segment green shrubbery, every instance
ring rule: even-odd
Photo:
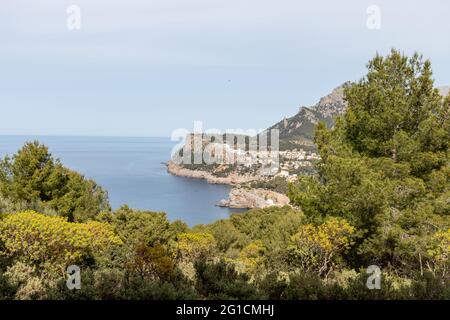
[[[92,180],[87,180],[81,175],[64,167],[59,160],[53,158],[46,147],[36,141],[28,143],[11,158],[7,157],[0,163],[0,212],[10,212],[19,209],[28,209],[51,213],[56,213],[69,217],[70,221],[78,220],[82,221],[93,217],[102,211],[110,210],[107,193]]]
[[[291,202],[302,210],[289,207],[252,210],[206,225],[198,225],[191,229],[181,221],[170,222],[164,213],[137,211],[125,206],[114,212],[110,211],[105,192],[93,182],[65,168],[37,143],[28,143],[15,157],[2,161],[0,173],[0,299],[450,299],[450,169],[449,160],[450,128],[450,97],[442,98],[433,87],[430,64],[416,55],[410,59],[393,50],[387,58],[378,56],[370,62],[368,76],[345,89],[349,112],[330,130],[318,125],[316,141],[321,157],[316,174],[302,177],[287,189]],[[82,289],[73,291],[67,290],[64,269],[74,263],[81,267]],[[382,270],[380,290],[368,290],[366,268],[372,265]]]

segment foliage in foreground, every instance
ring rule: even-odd
[[[450,168],[449,157],[450,135],[450,97],[443,98],[433,86],[430,61],[423,61],[418,54],[409,58],[394,50],[386,57],[376,56],[368,65],[369,73],[361,81],[346,88],[345,94],[349,110],[331,131],[320,125],[315,137],[322,158],[317,176],[301,178],[297,184],[292,186],[289,193],[293,203],[301,207],[307,216],[318,221],[329,215],[345,218],[363,234],[354,248],[354,265],[376,264],[400,276],[407,277],[417,272],[422,275],[426,272],[448,280],[449,255],[440,251],[449,243],[445,240],[450,228]]]
[[[26,143],[21,150],[11,158],[7,157],[0,162],[0,212],[24,210],[37,210],[67,216],[71,221],[78,220],[82,221],[91,218],[102,211],[110,210],[107,193],[92,180],[86,179],[78,173],[64,167],[58,159],[54,159],[47,148],[36,141]]]
[[[176,222],[171,223],[159,213],[135,212],[125,207],[117,212],[118,218],[105,223],[105,217],[98,218],[104,222],[92,221],[81,223],[70,222],[58,217],[51,217],[33,212],[9,214],[0,221],[0,229],[3,233],[0,280],[1,299],[355,299],[439,299],[450,298],[448,279],[439,274],[414,272],[407,277],[386,270],[383,274],[381,290],[368,290],[366,286],[367,276],[364,269],[358,269],[353,266],[350,248],[354,246],[355,229],[343,218],[330,218],[318,226],[308,222],[302,213],[287,207],[282,208],[259,210],[233,215],[234,225],[229,225],[229,230],[236,230],[233,236],[243,248],[223,251],[229,239],[216,239],[211,232],[217,227],[213,225],[201,227],[202,232],[190,230]],[[258,237],[279,229],[278,224],[263,224],[265,220],[272,221],[274,217],[289,225],[291,219],[288,215],[296,215],[301,222],[287,239]],[[66,286],[65,266],[75,263],[81,267],[82,290],[69,291]],[[440,246],[435,247],[443,259],[448,259],[448,233],[438,234]],[[259,222],[253,230],[257,236],[253,239],[240,239],[238,229],[245,230],[247,223]],[[143,238],[139,230],[151,225],[164,238]],[[22,243],[20,239],[29,239],[30,243]],[[223,220],[215,224],[227,223],[231,220]],[[45,256],[51,251],[51,258]],[[108,214],[110,219],[116,214]],[[36,245],[43,247],[36,250]]]
[[[289,187],[290,201],[302,210],[291,207],[251,210],[211,224],[189,228],[181,221],[169,222],[164,213],[137,211],[125,206],[113,213],[109,209],[104,192],[94,183],[67,169],[51,157],[46,148],[36,143],[27,144],[13,159],[4,159],[0,172],[0,299],[450,299],[450,169],[449,160],[450,128],[450,97],[442,98],[433,87],[430,63],[416,55],[409,59],[394,50],[386,57],[377,56],[369,64],[367,77],[345,89],[348,111],[331,131],[319,124],[315,139],[321,155],[317,174],[301,178]],[[82,290],[69,291],[66,285],[65,267],[74,263],[81,267]],[[375,264],[382,269],[381,289],[368,290],[366,268]]]

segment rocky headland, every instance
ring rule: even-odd
[[[235,208],[244,209],[261,209],[273,206],[277,206],[281,207],[284,206],[289,205],[289,198],[285,195],[273,191],[262,189],[254,189],[234,187],[230,192],[229,199],[222,200],[216,205],[223,207]]]
[[[317,159],[313,138],[316,125],[320,122],[325,123],[328,127],[332,127],[337,116],[344,114],[347,108],[347,104],[344,98],[344,89],[351,84],[347,82],[336,88],[329,94],[321,98],[317,104],[309,107],[301,107],[297,114],[289,118],[284,119],[268,129],[278,129],[280,134],[280,171],[276,176],[284,177],[288,181],[294,179],[305,170],[313,166],[313,161]],[[289,199],[284,195],[270,190],[241,187],[245,184],[263,179],[255,170],[240,170],[239,166],[224,174],[220,167],[198,170],[179,165],[172,161],[166,163],[168,172],[176,176],[198,179],[203,179],[212,184],[224,184],[233,186],[228,199],[221,201],[216,205],[233,208],[263,208],[271,206],[283,206],[289,204]],[[449,94],[450,87],[438,87],[440,94],[444,96]],[[210,143],[203,141],[204,145]],[[294,171],[291,177],[290,171]]]
[[[231,173],[225,177],[219,177],[215,175],[211,172],[199,170],[192,170],[179,165],[172,161],[168,161],[166,165],[169,173],[176,176],[190,178],[199,179],[203,179],[212,184],[216,184],[237,185],[254,181],[258,179],[258,177],[251,175],[242,175],[235,172]]]

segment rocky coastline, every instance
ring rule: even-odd
[[[257,180],[259,179],[255,176],[249,175],[240,175],[236,173],[232,173],[226,177],[219,177],[215,176],[211,173],[205,171],[188,169],[181,166],[170,160],[166,163],[167,169],[169,173],[176,176],[197,179],[203,179],[212,184],[222,184],[229,185],[233,186]]]
[[[260,209],[275,206],[281,207],[289,204],[289,198],[283,194],[268,190],[243,187],[241,185],[258,179],[257,177],[249,175],[240,175],[233,173],[226,177],[219,177],[215,176],[209,172],[198,170],[193,170],[185,168],[172,161],[168,161],[166,164],[168,172],[173,175],[181,177],[197,179],[203,179],[212,184],[223,184],[232,186],[228,199],[224,199],[215,205],[222,207],[227,207],[235,209]]]
[[[262,189],[256,189],[235,187],[231,190],[229,195],[229,199],[220,201],[216,206],[227,207],[237,209],[261,209],[274,206],[281,207],[289,205],[289,198],[285,195],[273,191]]]

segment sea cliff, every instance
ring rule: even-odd
[[[282,207],[290,204],[289,198],[285,195],[273,191],[262,189],[252,189],[235,187],[231,190],[229,195],[229,199],[220,201],[217,205],[223,207],[249,209],[261,209],[274,206]]]
[[[231,173],[226,177],[219,177],[215,176],[211,173],[206,171],[188,169],[181,166],[170,160],[166,163],[168,172],[173,175],[182,177],[198,179],[205,179],[208,183],[215,184],[237,185],[257,180],[258,178],[252,175],[243,175],[235,173]]]

